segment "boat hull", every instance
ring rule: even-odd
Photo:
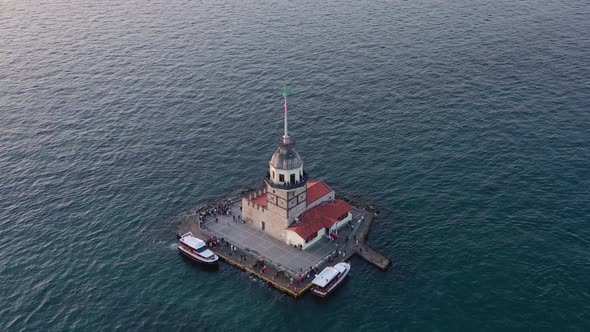
[[[205,260],[188,252],[180,246],[179,245],[178,249],[181,254],[190,259],[201,264],[210,265],[216,265],[219,259],[217,258],[214,260]]]

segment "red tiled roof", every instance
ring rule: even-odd
[[[344,218],[352,208],[352,206],[341,200],[336,200],[328,202],[324,202],[303,213],[299,219],[299,223],[295,223],[286,229],[293,231],[298,234],[301,238],[305,239],[325,227],[330,228],[338,221]]]
[[[320,198],[326,195],[332,191],[323,181],[311,181],[313,182],[309,182],[306,184],[307,190],[306,202],[308,206],[309,205]]]
[[[266,207],[267,205],[267,193],[264,193],[251,200],[250,201],[254,204],[255,204]]]

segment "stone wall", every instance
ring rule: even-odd
[[[274,224],[283,229],[287,228],[306,208],[306,187],[304,186],[295,189],[285,190],[278,189],[268,186],[267,191],[269,215],[269,223]]]
[[[246,194],[246,195],[242,200],[242,217],[246,222],[250,223],[252,227],[263,231],[269,235],[278,239],[284,242],[286,241],[285,230],[287,223],[287,212],[272,205],[267,202],[268,206],[259,205],[252,202],[260,195],[266,194],[268,195],[266,186],[265,188],[258,189]],[[283,211],[283,215],[277,214],[277,212],[280,212]]]

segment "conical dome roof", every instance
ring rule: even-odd
[[[303,163],[301,158],[297,151],[294,148],[294,141],[291,139],[286,140],[281,138],[279,141],[279,146],[273,155],[270,161],[270,165],[278,169],[282,169],[289,170],[296,169],[301,167]]]

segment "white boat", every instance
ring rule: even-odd
[[[343,262],[337,264],[332,267],[326,267],[320,274],[316,275],[312,283],[313,284],[312,293],[313,293],[321,297],[325,297],[339,285],[344,279],[350,270],[351,267],[349,263]]]
[[[180,252],[193,260],[201,263],[210,264],[214,264],[219,260],[218,256],[208,249],[206,243],[202,240],[196,237],[189,231],[180,237],[180,244],[178,248]]]

